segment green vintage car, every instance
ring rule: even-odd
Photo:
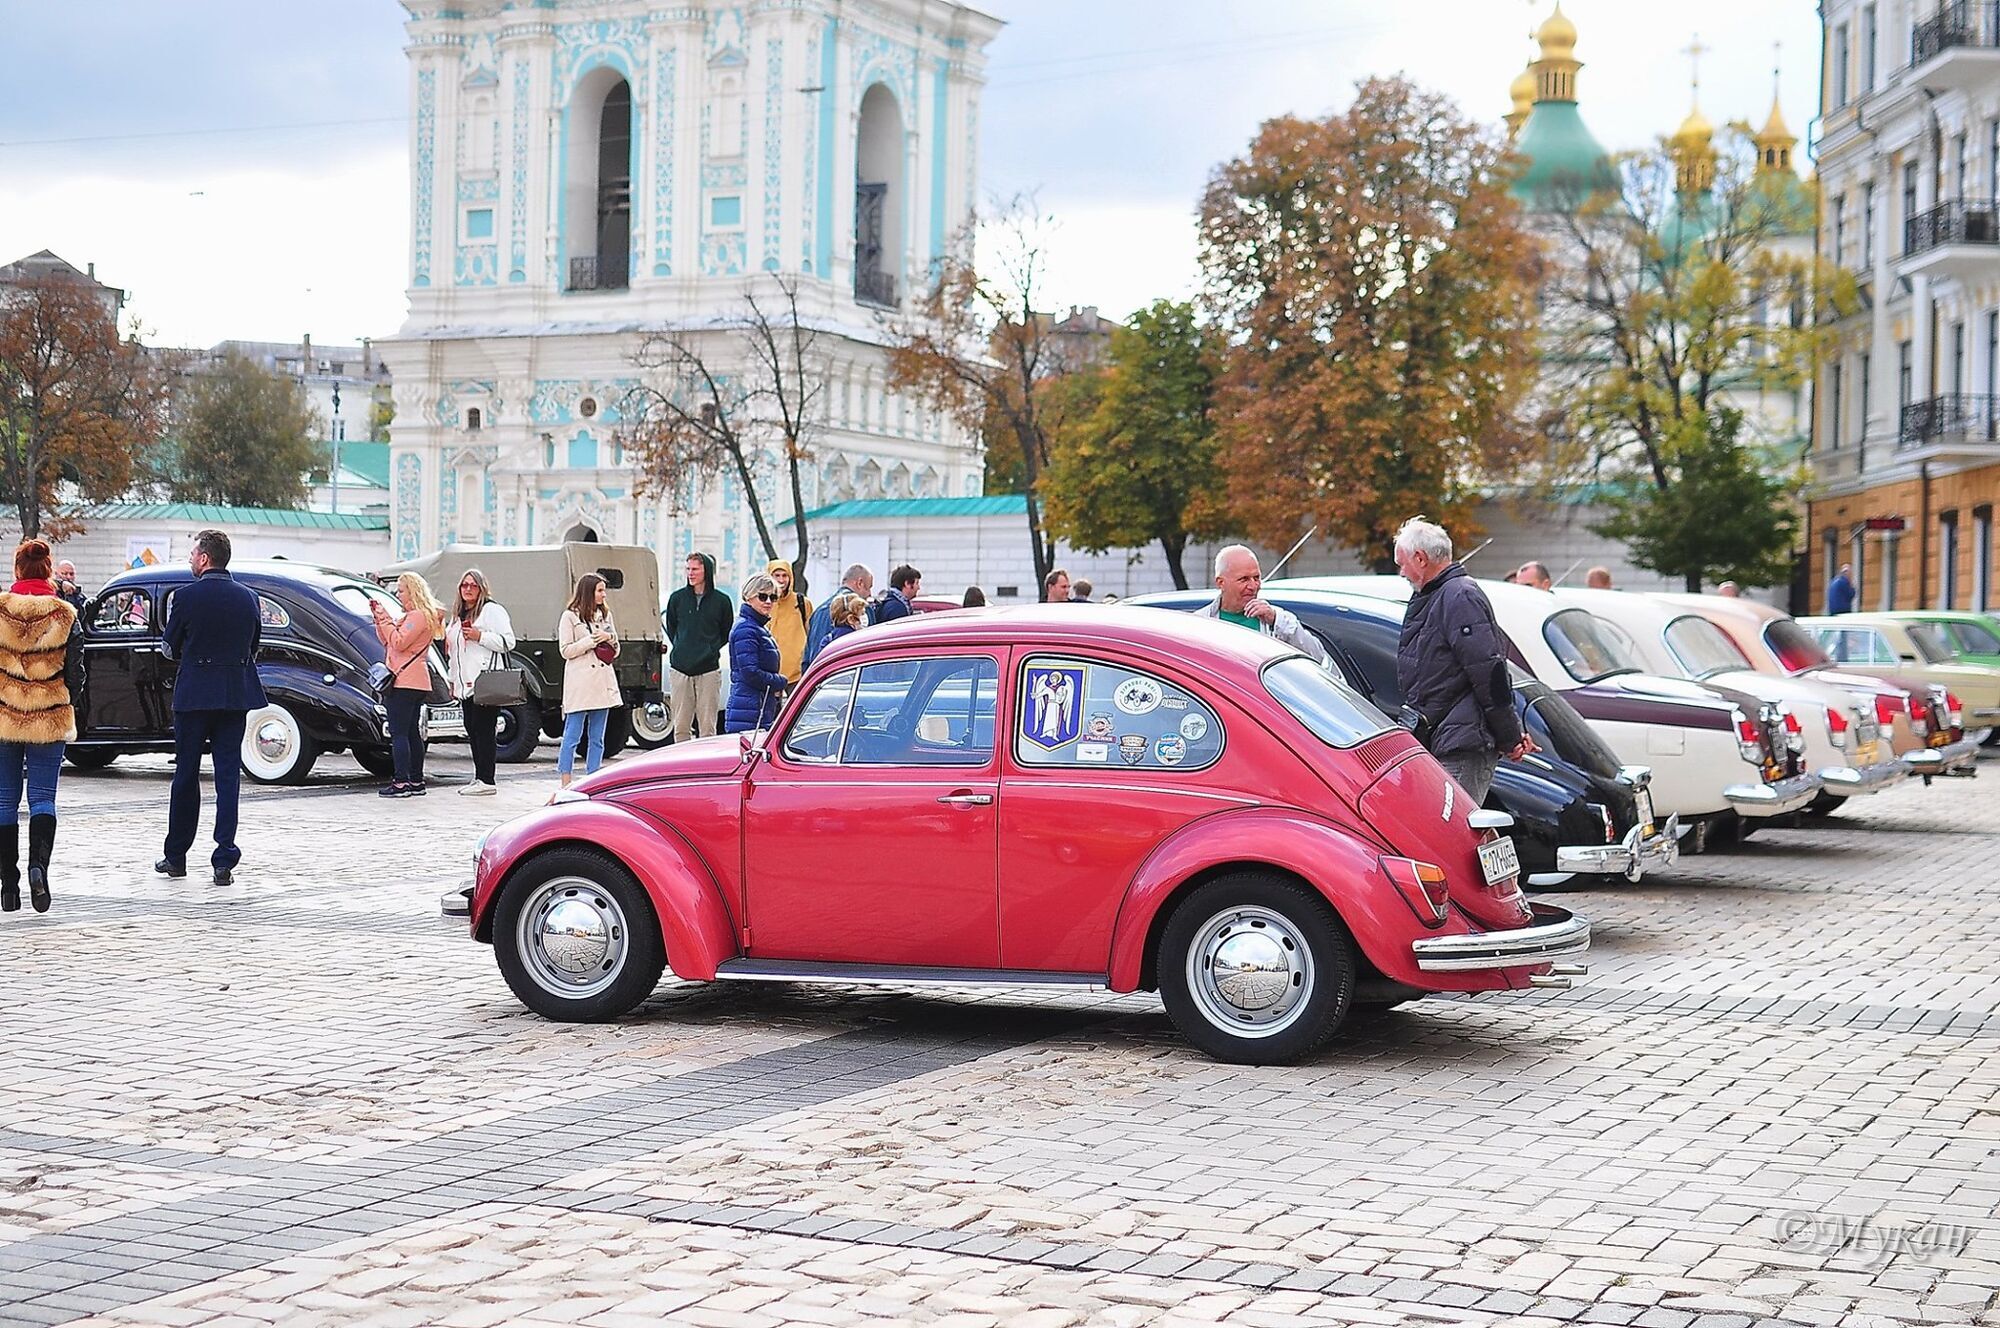
[[[2000,620],[1987,613],[1943,610],[1899,611],[1885,615],[1909,622],[1913,634],[1964,662],[2000,667]]]

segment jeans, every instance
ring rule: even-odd
[[[607,708],[594,710],[570,712],[565,715],[564,728],[557,764],[558,774],[569,775],[573,769],[575,748],[580,737],[584,736],[587,726],[588,742],[586,757],[586,773],[594,773],[602,764],[606,726],[610,712]]]
[[[420,730],[421,712],[429,692],[397,687],[389,689],[385,698],[394,764],[394,781],[400,783],[422,783],[424,746]]]
[[[18,825],[20,821],[20,803],[25,783],[30,815],[55,815],[57,783],[66,743],[59,742],[32,744],[0,741],[0,825]]]
[[[1490,750],[1480,751],[1469,750],[1440,754],[1436,759],[1472,799],[1475,807],[1482,805],[1493,781],[1499,758],[1498,752]]]
[[[247,711],[183,710],[174,712],[175,764],[171,784],[168,829],[164,844],[164,857],[172,863],[183,864],[196,836],[200,807],[200,763],[205,744],[212,752],[213,779],[216,805],[212,865],[220,869],[234,869],[242,855],[235,843],[242,769],[241,754]]]
[[[496,731],[500,709],[478,704],[467,698],[461,704],[462,716],[474,762],[476,782],[491,785],[496,782]]]
[[[703,674],[690,675],[670,670],[670,702],[676,743],[687,741],[697,733],[702,737],[714,736],[717,732],[721,698],[721,670],[715,669]]]

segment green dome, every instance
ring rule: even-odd
[[[1517,198],[1532,211],[1569,211],[1591,194],[1619,189],[1616,174],[1605,151],[1585,125],[1574,101],[1542,100],[1535,104],[1513,151],[1526,160],[1527,165],[1511,188]]]
[[[1676,265],[1696,253],[1720,220],[1720,205],[1712,191],[1678,192],[1660,223],[1659,235],[1665,263]]]
[[[1768,214],[1778,235],[1809,236],[1817,226],[1817,207],[1813,190],[1790,169],[1760,171],[1755,177],[1745,204],[1760,227]]]

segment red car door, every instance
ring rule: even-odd
[[[820,682],[746,783],[742,813],[749,952],[752,958],[875,964],[992,968],[999,966],[996,841],[1001,792],[996,748],[998,657],[970,651],[860,664]]]

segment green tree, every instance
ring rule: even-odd
[[[1724,406],[1711,415],[1690,415],[1677,422],[1659,444],[1664,483],[1655,483],[1650,475],[1636,475],[1610,503],[1614,515],[1591,528],[1598,534],[1628,542],[1633,562],[1664,575],[1682,578],[1688,592],[1700,592],[1705,582],[1735,581],[1748,587],[1784,584],[1792,575],[1791,547],[1797,523],[1784,477],[1767,473],[1756,453],[1739,441],[1742,413]]]
[[[326,462],[318,435],[318,419],[298,381],[233,354],[209,371],[186,375],[178,392],[176,442],[166,486],[175,500],[271,508],[298,508],[306,500],[309,473]]]
[[[1094,407],[1080,401],[1063,413],[1077,421],[1051,438],[1049,463],[1040,483],[1049,530],[1078,548],[1097,553],[1112,547],[1159,544],[1177,589],[1189,586],[1182,560],[1188,542],[1226,533],[1227,521],[1212,418],[1219,339],[1198,324],[1193,305],[1163,300],[1138,313],[1112,335],[1107,361],[1099,371],[1070,376],[1067,389],[1094,397]]]

